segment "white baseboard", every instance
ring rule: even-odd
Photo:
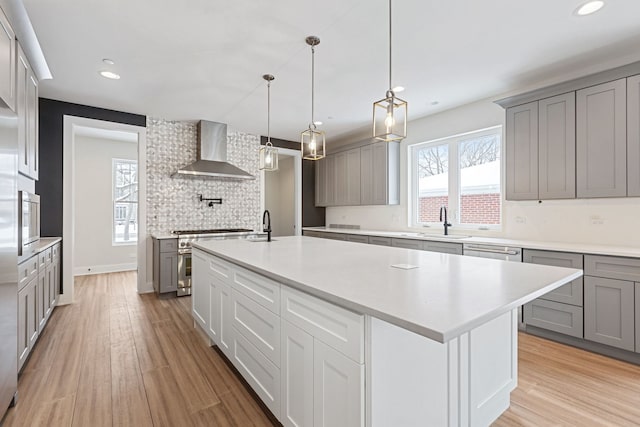
[[[96,266],[84,267],[74,267],[74,276],[89,275],[96,274],[117,272],[137,270],[138,266],[137,263],[127,263],[123,264],[103,265]]]

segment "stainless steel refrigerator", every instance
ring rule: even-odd
[[[17,169],[18,140],[17,131],[18,122],[15,114],[0,101],[0,421],[4,416],[7,410],[17,396],[17,343],[18,271],[17,267],[18,237],[17,228],[18,224],[17,211],[18,206]]]

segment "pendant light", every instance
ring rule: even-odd
[[[312,71],[311,76],[311,120],[308,129],[301,133],[301,147],[303,159],[312,160],[319,160],[325,157],[325,132],[317,130],[314,118],[314,65],[315,47],[320,43],[320,39],[315,36],[310,36],[306,38],[306,43],[311,46],[312,59],[311,66]]]
[[[406,137],[407,112],[407,102],[395,96],[392,86],[392,13],[391,0],[389,0],[389,88],[386,92],[385,98],[373,103],[373,137],[376,139],[389,142],[394,141],[400,141]]]
[[[259,170],[274,171],[278,170],[278,155],[277,148],[273,147],[270,138],[270,90],[271,82],[276,78],[272,75],[266,73],[262,78],[267,81],[268,99],[268,105],[267,126],[268,130],[267,135],[267,141],[265,145],[260,147],[259,155],[260,163]]]

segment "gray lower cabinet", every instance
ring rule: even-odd
[[[433,241],[424,241],[422,250],[436,252],[463,255],[463,245],[460,243],[453,243]]]
[[[369,236],[363,235],[347,235],[346,238],[347,241],[359,243],[369,244]]]
[[[634,306],[635,300],[635,282],[597,277],[585,276],[584,280],[585,318],[585,339],[631,351],[635,351],[635,310]]]
[[[523,262],[537,264],[579,269],[583,269],[583,255],[574,253],[523,249]],[[540,297],[541,299],[583,307],[583,278],[581,277],[554,290]]]
[[[524,321],[526,324],[580,338],[583,338],[583,308],[581,307],[541,299],[537,299],[524,305]]]
[[[389,237],[369,236],[369,244],[385,246],[392,246],[391,238]]]
[[[640,74],[627,79],[627,196],[640,197]]]
[[[153,238],[153,277],[154,289],[156,293],[164,293],[177,291],[178,279],[178,258],[177,239],[157,239]]]
[[[626,140],[627,133],[626,114],[627,103],[626,99],[627,91],[625,78],[614,81],[586,88],[576,92],[576,155],[577,197],[581,198],[600,197],[625,197],[627,193],[626,183],[627,179]]]
[[[396,247],[404,248],[408,249],[423,250],[423,241],[419,240],[409,239],[395,238],[391,238],[391,246]]]
[[[506,200],[538,200],[538,101],[508,108],[506,112],[506,196]]]
[[[636,282],[635,285],[635,334],[636,332],[635,341],[635,351],[640,353],[640,282]]]

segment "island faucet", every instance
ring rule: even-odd
[[[263,232],[267,232],[267,241],[271,243],[271,231],[272,233],[271,224],[270,214],[269,210],[265,210],[263,214],[262,220],[263,228]]]
[[[452,226],[452,224],[448,222],[447,215],[447,208],[443,205],[440,209],[440,221],[443,222],[444,230],[444,235],[448,235],[448,227]],[[444,214],[444,220],[443,217],[443,212]]]

